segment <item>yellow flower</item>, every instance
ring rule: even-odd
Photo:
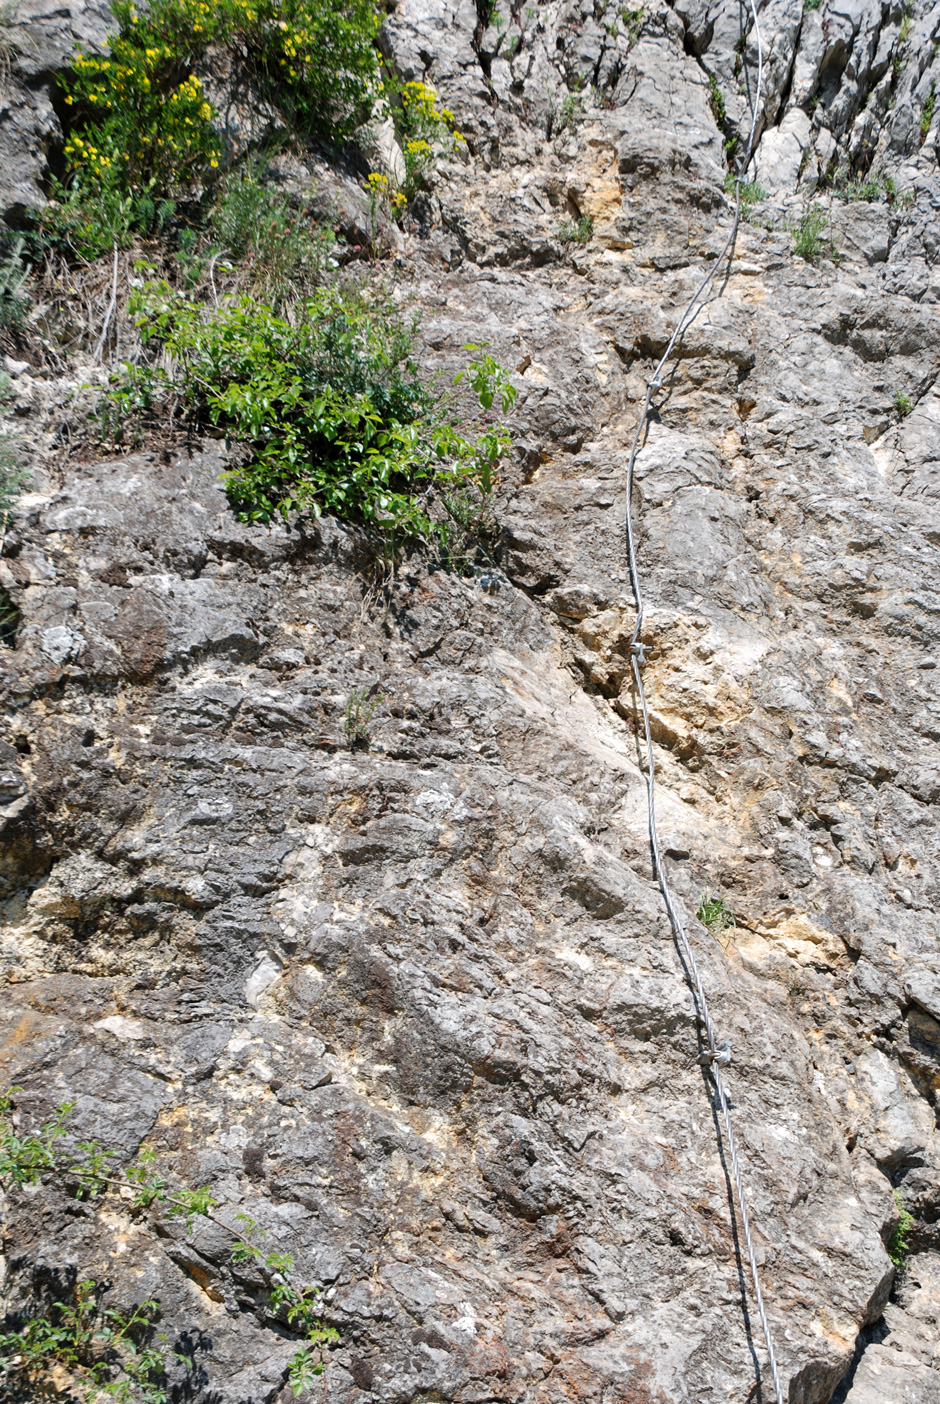
[[[211,159],[209,164],[211,168],[218,168],[218,164],[219,164],[217,159]]]

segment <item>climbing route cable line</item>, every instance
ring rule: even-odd
[[[763,54],[756,0],[748,0],[756,43],[757,71],[754,96],[750,103],[751,122],[746,148],[737,166],[733,223],[724,245],[686,305],[648,383],[641,415],[633,439],[627,468],[626,542],[631,583],[636,607],[636,618],[631,639],[631,668],[643,721],[648,801],[648,823],[654,870],[694,996],[706,1047],[699,1060],[713,1079],[738,1209],[741,1233],[744,1241],[777,1404],[785,1404],[771,1328],[764,1303],[728,1095],[722,1069],[731,1064],[731,1045],[718,1041],[695,956],[683,922],[675,905],[660,851],[656,815],[656,773],[648,709],[642,674],[647,648],[641,641],[645,606],[637,559],[632,513],[632,494],[637,456],[649,419],[654,395],[662,388],[665,369],[679,340],[692,325],[704,306],[721,267],[726,263],[726,279],[730,271],[740,221],[741,189],[753,156],[760,113],[763,82]]]

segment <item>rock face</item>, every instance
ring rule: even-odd
[[[6,536],[0,582],[23,612],[14,647],[0,649],[8,723],[1,764],[6,986],[0,1066],[26,1121],[71,1097],[79,1129],[133,1156],[144,1143],[180,1178],[210,1185],[224,1217],[247,1211],[325,1292],[325,1314],[342,1338],[311,1398],[643,1404],[772,1398],[733,1225],[727,1167],[698,1053],[693,1003],[652,874],[628,655],[634,608],[624,553],[625,465],[647,378],[730,223],[722,142],[745,125],[754,44],[735,7],[652,4],[634,20],[562,2],[481,17],[467,2],[404,0],[382,34],[388,62],[437,86],[470,142],[470,161],[446,163],[392,270],[399,292],[422,308],[425,361],[447,380],[473,340],[514,371],[517,460],[500,489],[501,556],[494,570],[465,579],[410,563],[382,593],[368,587],[360,538],[329,520],[292,529],[239,526],[222,491],[223,445],[51,469],[58,388],[26,370],[12,382],[44,475]],[[940,10],[866,5],[808,11],[774,0],[760,14],[768,67],[757,161],[770,227],[742,224],[731,272],[681,342],[638,461],[636,493],[662,849],[694,938],[715,1020],[735,1051],[729,1077],[764,1290],[789,1404],[938,1400],[940,937],[940,505],[936,119],[924,125]],[[114,1289],[130,1302],[152,1292],[172,1329],[191,1333],[206,1401],[284,1400],[290,1344],[252,1304],[220,1232],[104,1211],[18,1198],[8,1221],[8,1308],[46,1271],[124,1247]],[[784,223],[832,162],[869,150],[911,200],[831,203],[839,263],[796,259]],[[380,693],[366,748],[349,749],[342,725],[351,693]],[[913,1254],[892,1299],[896,1188],[914,1219]],[[722,893],[738,924],[714,939],[693,918],[704,888]],[[63,12],[26,6],[30,43],[57,53]],[[556,238],[559,220],[590,214],[596,237],[573,252]],[[19,135],[11,219],[40,168]],[[50,58],[23,67],[16,77],[41,113]],[[707,73],[724,95],[725,131],[715,125]],[[72,31],[101,19],[75,2]]]

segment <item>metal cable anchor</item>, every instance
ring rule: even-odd
[[[727,1067],[731,1065],[733,1058],[730,1042],[726,1041],[721,1044],[704,1052],[695,1060],[702,1066],[711,1066],[716,1064],[722,1067]]]
[[[639,642],[633,642],[631,645],[631,654],[638,662],[640,666],[645,666],[647,661],[646,654],[647,646]]]

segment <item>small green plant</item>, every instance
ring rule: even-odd
[[[581,100],[576,93],[568,93],[561,102],[556,123],[556,131],[560,132],[573,125],[581,112]]]
[[[13,1087],[0,1097],[0,1186],[4,1190],[54,1181],[76,1199],[96,1199],[116,1190],[130,1213],[160,1204],[168,1215],[183,1218],[190,1232],[196,1217],[206,1217],[233,1237],[232,1263],[256,1262],[272,1285],[267,1291],[267,1306],[302,1342],[290,1363],[290,1378],[295,1396],[308,1389],[324,1368],[323,1351],[340,1337],[318,1317],[320,1289],[294,1281],[295,1262],[289,1254],[264,1252],[255,1240],[264,1236],[256,1221],[242,1212],[232,1226],[211,1212],[217,1203],[207,1188],[171,1187],[155,1166],[155,1154],[144,1149],[126,1170],[113,1167],[117,1153],[95,1141],[74,1144],[68,1125],[75,1103],[62,1103],[37,1132],[21,1134],[14,1121],[13,1098],[20,1088]],[[166,1404],[164,1350],[146,1343],[161,1304],[150,1298],[124,1313],[102,1306],[104,1292],[92,1278],[78,1280],[71,1302],[53,1302],[48,1312],[34,1311],[9,1330],[0,1332],[0,1378],[22,1388],[17,1398],[45,1397],[54,1365],[63,1366],[75,1377],[88,1404],[103,1394],[127,1404]]]
[[[550,84],[546,84],[547,110],[546,133],[549,138],[557,136],[575,123],[582,111],[582,99],[577,93],[568,92],[559,104]]]
[[[814,262],[823,256],[837,262],[837,254],[831,240],[826,237],[828,218],[826,212],[820,205],[813,203],[803,214],[796,226],[791,226],[790,231],[793,236],[793,253],[809,262]]]
[[[821,4],[821,0],[803,0],[803,7],[804,13],[818,11]]]
[[[414,80],[389,88],[394,100],[391,111],[405,160],[406,176],[404,193],[407,200],[413,199],[416,193],[425,186],[427,173],[433,162],[436,151],[452,152],[465,140],[456,126],[455,116],[449,109],[439,106],[437,90],[420,80]]]
[[[726,111],[724,101],[717,78],[714,74],[708,74],[709,103],[716,123],[719,129],[723,129],[726,123]]]
[[[895,1188],[893,1192],[895,1204],[899,1217],[898,1223],[887,1245],[887,1252],[896,1269],[902,1270],[910,1250],[909,1237],[914,1224],[914,1218],[904,1207],[900,1190]]]
[[[711,935],[717,940],[725,930],[736,927],[736,921],[733,913],[722,897],[712,897],[707,889],[702,893],[697,913],[697,918]]]
[[[30,482],[30,471],[20,463],[7,444],[0,442],[0,556],[3,551],[9,519],[20,496]],[[5,588],[0,587],[0,645],[13,648],[21,613]]]
[[[388,176],[382,172],[370,172],[366,183],[368,192],[370,212],[370,241],[373,255],[380,256],[387,251],[387,233],[388,223],[407,206],[408,197],[404,191],[396,191]],[[408,163],[414,158],[420,162],[424,162],[425,157],[405,150],[406,169],[416,173],[417,167]],[[427,164],[431,159],[431,148],[425,142],[411,142],[408,146],[426,148]]]
[[[898,39],[898,43],[902,46],[906,43],[909,36],[913,20],[913,5],[912,0],[908,0],[910,2],[906,5],[899,32]]]
[[[20,619],[20,612],[13,602],[8,592],[0,586],[0,644],[6,647],[15,647],[16,634]]]
[[[4,535],[9,516],[14,509],[19,498],[30,482],[30,471],[17,458],[8,444],[0,440],[0,541]]]
[[[123,191],[113,175],[105,182],[95,183],[87,181],[81,173],[75,172],[68,186],[52,180],[53,198],[40,210],[30,211],[32,240],[40,249],[54,248],[69,258],[87,264],[116,248],[125,248],[132,242],[135,234],[160,235],[176,214],[176,203],[166,198],[155,198],[149,193]]]
[[[805,980],[800,974],[794,973],[789,977],[788,984],[788,996],[795,1001],[800,998],[807,992],[807,986]]]
[[[9,445],[0,441],[0,556],[3,552],[9,520],[20,496],[30,482],[30,472],[17,458]],[[14,646],[21,613],[5,588],[0,587],[0,644],[9,647]],[[0,386],[0,403],[4,395]]]
[[[882,173],[872,173],[864,180],[848,182],[841,192],[846,200],[853,201],[875,202],[879,200],[883,194],[894,196],[894,184],[889,177],[885,177]]]
[[[503,411],[508,412],[515,404],[518,393],[505,370],[485,349],[487,344],[465,343],[461,349],[465,351],[482,353],[470,361],[466,369],[458,372],[454,379],[455,386],[467,378],[483,409],[490,410],[498,397]]]
[[[767,199],[767,191],[755,180],[746,182],[742,180],[740,184],[740,191],[739,196],[741,217],[748,221],[753,206]],[[737,182],[735,175],[729,172],[725,178],[725,193],[734,198]]]
[[[289,1378],[295,1396],[309,1390],[324,1369],[323,1350],[340,1339],[335,1328],[325,1327],[319,1317],[319,1288],[309,1285],[298,1285],[291,1280],[295,1270],[293,1255],[275,1252],[266,1252],[253,1240],[266,1238],[265,1231],[252,1217],[240,1212],[234,1218],[241,1228],[231,1252],[231,1261],[236,1264],[255,1263],[274,1276],[274,1284],[269,1297],[269,1305],[274,1314],[282,1316],[293,1331],[302,1338],[303,1344],[289,1362]]]
[[[621,7],[619,13],[626,30],[629,42],[631,48],[635,46],[641,35],[645,19],[645,10],[643,6],[632,9]]]
[[[893,407],[900,418],[904,418],[911,413],[914,407],[910,396],[899,389],[895,393],[893,400]]]
[[[364,687],[353,688],[348,697],[344,725],[344,731],[351,750],[364,746],[368,743],[370,725],[376,709],[383,699],[381,694],[373,694],[371,690]]]
[[[0,263],[0,328],[15,330],[23,326],[30,300],[29,290],[30,276],[28,266],[22,257],[25,241],[20,237]]]
[[[292,207],[288,198],[263,182],[255,171],[246,170],[227,176],[221,185],[218,200],[210,218],[208,240],[238,264],[253,293],[277,310],[311,292],[320,281],[329,264],[331,251],[335,245],[335,234],[307,213],[299,212]]]
[[[936,102],[936,84],[932,83],[921,113],[919,125],[921,144],[926,140],[933,119]]]
[[[557,228],[557,236],[562,243],[572,243],[585,244],[589,242],[593,236],[594,231],[593,218],[589,215],[583,215],[578,218],[565,221],[559,224]]]

